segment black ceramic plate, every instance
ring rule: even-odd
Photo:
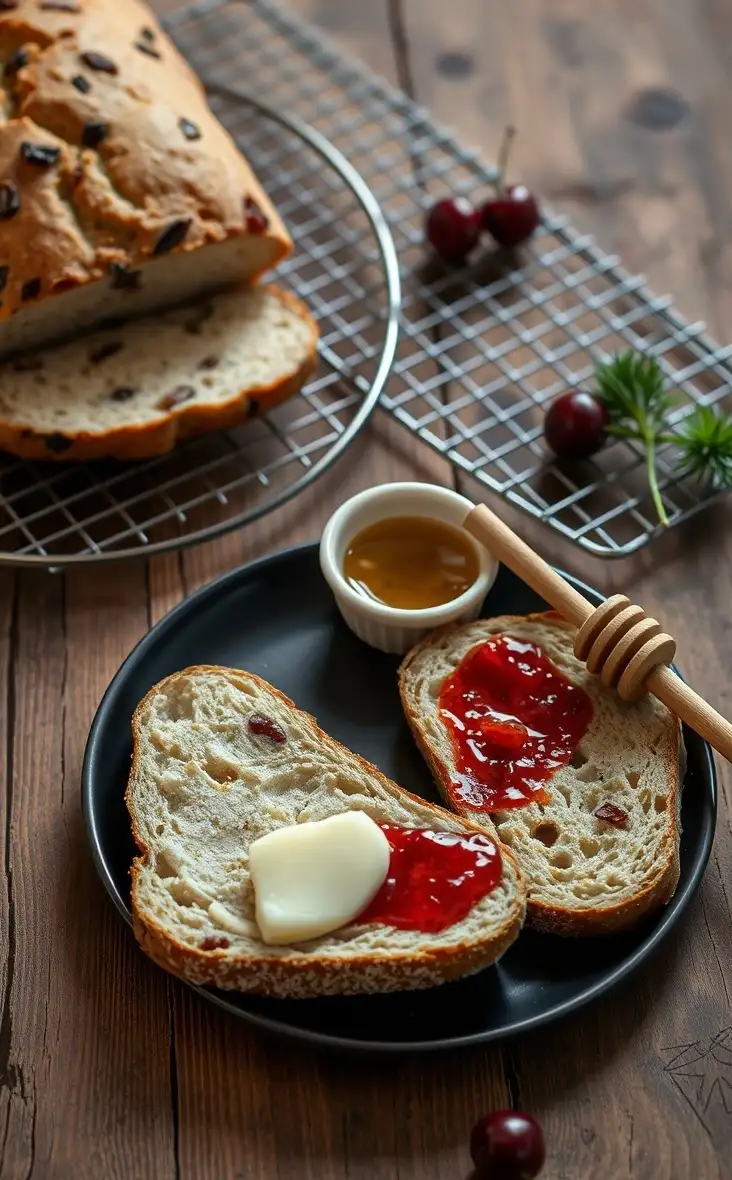
[[[83,802],[88,833],[98,870],[120,914],[130,922],[128,872],[134,852],[123,796],[131,754],[130,719],[136,705],[154,683],[174,671],[195,664],[223,664],[247,669],[264,677],[316,717],[326,731],[373,762],[403,786],[430,799],[437,799],[431,779],[403,720],[396,685],[397,658],[375,652],[352,636],[340,619],[319,569],[317,545],[309,545],[277,554],[224,576],[188,599],[152,629],[121,668],[104,697],[90,732],[83,772]],[[498,964],[469,979],[426,991],[383,996],[294,1001],[269,1000],[197,987],[198,994],[252,1024],[302,1040],[374,1052],[438,1049],[491,1041],[551,1022],[606,992],[648,958],[677,923],[701,879],[710,852],[716,813],[716,775],[708,747],[695,735],[687,732],[688,766],[684,787],[681,880],[675,897],[664,911],[630,934],[589,942],[563,940],[526,931]],[[483,609],[486,615],[529,612],[543,607],[540,598],[503,567]],[[594,601],[598,595],[575,582]]]

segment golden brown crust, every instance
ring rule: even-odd
[[[64,450],[50,451],[47,436],[0,421],[0,449],[25,459],[60,462],[83,461],[110,458],[126,461],[140,460],[168,452],[185,439],[211,432],[233,428],[254,415],[268,412],[300,391],[315,370],[318,328],[304,304],[292,294],[272,285],[269,290],[306,322],[312,334],[308,355],[295,373],[285,380],[263,387],[250,387],[234,392],[228,401],[216,404],[185,404],[173,409],[163,418],[136,426],[128,426],[99,433],[63,434]]]
[[[4,88],[5,121],[0,126],[0,182],[16,186],[18,212],[0,217],[0,258],[6,267],[0,322],[26,306],[108,276],[114,264],[131,270],[156,253],[189,252],[209,243],[255,234],[266,243],[253,279],[290,252],[291,240],[277,213],[233,141],[208,108],[201,85],[145,5],[136,0],[77,0],[78,12],[44,9],[38,0],[20,0],[13,10],[0,12],[0,57],[5,64]],[[58,158],[46,166],[27,160],[20,147],[24,142],[58,149]],[[38,290],[29,296],[28,283],[38,284]]]
[[[131,789],[139,754],[141,716],[149,700],[177,678],[194,674],[224,672],[234,678],[241,674],[261,685],[280,700],[282,704],[308,718],[316,735],[334,741],[320,729],[313,717],[302,712],[287,696],[250,672],[197,665],[167,677],[148,692],[135,711],[132,721],[133,751],[131,770],[125,795],[133,836],[140,853],[131,866],[131,889],[134,932],[143,950],[160,966],[190,982],[278,997],[300,997],[384,991],[426,987],[473,973],[495,962],[518,937],[525,914],[525,886],[511,851],[501,846],[502,861],[511,865],[517,876],[515,906],[500,928],[484,939],[445,946],[430,944],[422,950],[378,959],[374,956],[319,956],[315,954],[292,955],[285,958],[266,954],[238,956],[222,950],[202,951],[185,946],[150,915],[142,912],[137,900],[137,876],[139,867],[150,854],[137,823]],[[392,791],[396,786],[366,760],[336,743],[356,763]],[[445,811],[398,787],[399,794],[434,813],[438,821]],[[486,835],[485,829],[467,819],[464,827]]]
[[[549,905],[532,896],[530,881],[527,908],[527,924],[542,932],[568,936],[595,937],[629,929],[654,910],[668,903],[677,888],[680,872],[680,858],[679,854],[681,786],[678,750],[679,735],[676,750],[665,758],[669,795],[668,806],[674,817],[673,837],[664,862],[659,865],[656,877],[631,898],[610,906],[590,906],[573,909]],[[451,780],[449,769],[431,747],[419,718],[411,708],[407,686],[407,674],[411,665],[435,640],[461,630],[461,624],[450,624],[430,634],[407,653],[398,670],[398,681],[403,710],[419,748],[427,763],[442,797],[451,810],[465,818],[475,816],[475,810],[454,804],[450,790]],[[576,629],[553,610],[513,617],[522,623],[534,621],[548,622],[571,633]],[[506,616],[506,622],[509,627],[511,616]]]

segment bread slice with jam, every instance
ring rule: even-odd
[[[270,685],[251,673],[220,667],[194,667],[170,676],[151,689],[133,715],[133,758],[126,799],[139,852],[131,870],[134,929],[141,947],[161,967],[193,983],[281,997],[304,997],[424,988],[479,971],[495,961],[515,940],[524,921],[526,889],[513,855],[480,826],[404,792],[374,767],[324,733],[311,718]],[[457,835],[486,850],[499,869],[497,882],[455,919],[437,930],[420,929],[419,905],[416,921],[403,927],[364,918],[310,941],[288,946],[264,944],[256,924],[255,895],[249,872],[249,848],[256,839],[285,826],[320,820],[352,810],[363,811],[379,825]]]
[[[679,880],[680,800],[684,750],[679,721],[653,696],[629,704],[601,684],[573,654],[575,629],[553,612],[523,616],[503,616],[445,628],[430,635],[407,654],[398,673],[404,712],[445,801],[461,816],[481,824],[512,851],[529,884],[528,921],[539,930],[567,935],[600,935],[629,928],[671,899]],[[468,666],[466,658],[487,643],[486,654],[498,661],[490,676],[499,707],[485,710],[472,699],[473,714],[486,712],[497,776],[505,791],[482,790],[464,773],[467,755],[450,708],[460,670]],[[517,665],[500,667],[501,646],[497,637],[512,637],[516,651],[502,658],[528,661],[523,676],[535,677],[539,663],[555,679],[544,684],[543,708],[536,712],[539,690],[526,684],[513,689],[509,683]],[[532,763],[549,775],[537,791],[525,787],[525,799],[510,799],[512,781],[526,784],[532,777]],[[570,733],[552,734],[562,687],[571,699],[562,725],[582,735],[573,743]],[[534,693],[533,714],[523,716],[516,703],[522,694]],[[496,739],[495,722],[498,715],[505,732]],[[540,742],[542,726],[555,741]],[[551,773],[548,762],[562,763]],[[478,757],[487,755],[478,742]],[[577,724],[577,711],[586,713]]]

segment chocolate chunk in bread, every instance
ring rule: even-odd
[[[11,54],[4,66],[3,71],[3,76],[7,78],[11,77],[28,64],[28,52],[25,47],[21,47]]]
[[[86,51],[81,54],[81,60],[91,69],[95,71],[116,75],[118,72],[118,67],[112,59],[101,53],[96,51]]]
[[[191,219],[177,219],[162,231],[158,237],[153,248],[153,254],[157,255],[166,253],[182,243],[186,236],[191,224]]]
[[[34,277],[23,284],[21,292],[21,297],[24,302],[37,298],[41,291],[42,281],[40,277]]]
[[[125,290],[139,290],[141,285],[142,274],[141,270],[132,270],[123,264],[117,263],[112,263],[110,268],[111,282],[112,289]]]
[[[135,43],[135,48],[139,51],[152,58],[157,59],[161,58],[161,53],[150,44],[144,41],[139,41]]]
[[[58,161],[60,154],[60,148],[53,146],[37,144],[25,141],[21,143],[21,155],[26,162],[40,167],[49,167],[53,165]]]
[[[201,136],[200,128],[193,121],[181,116],[178,122],[181,129],[187,140],[198,140]]]
[[[9,219],[17,214],[20,208],[20,198],[18,188],[14,181],[5,181],[0,183],[0,219]]]
[[[108,134],[109,129],[107,123],[90,121],[83,126],[81,139],[84,147],[95,148],[104,141]]]

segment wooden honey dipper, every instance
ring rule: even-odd
[[[650,691],[681,720],[708,742],[728,761],[732,761],[732,725],[677,676],[668,665],[674,659],[676,644],[655,619],[649,618],[640,607],[632,605],[625,595],[613,595],[596,608],[525,543],[484,504],[473,508],[464,518],[463,527],[495,557],[513,571],[578,630],[573,653],[608,687],[616,689],[622,698],[629,701],[639,699]]]

